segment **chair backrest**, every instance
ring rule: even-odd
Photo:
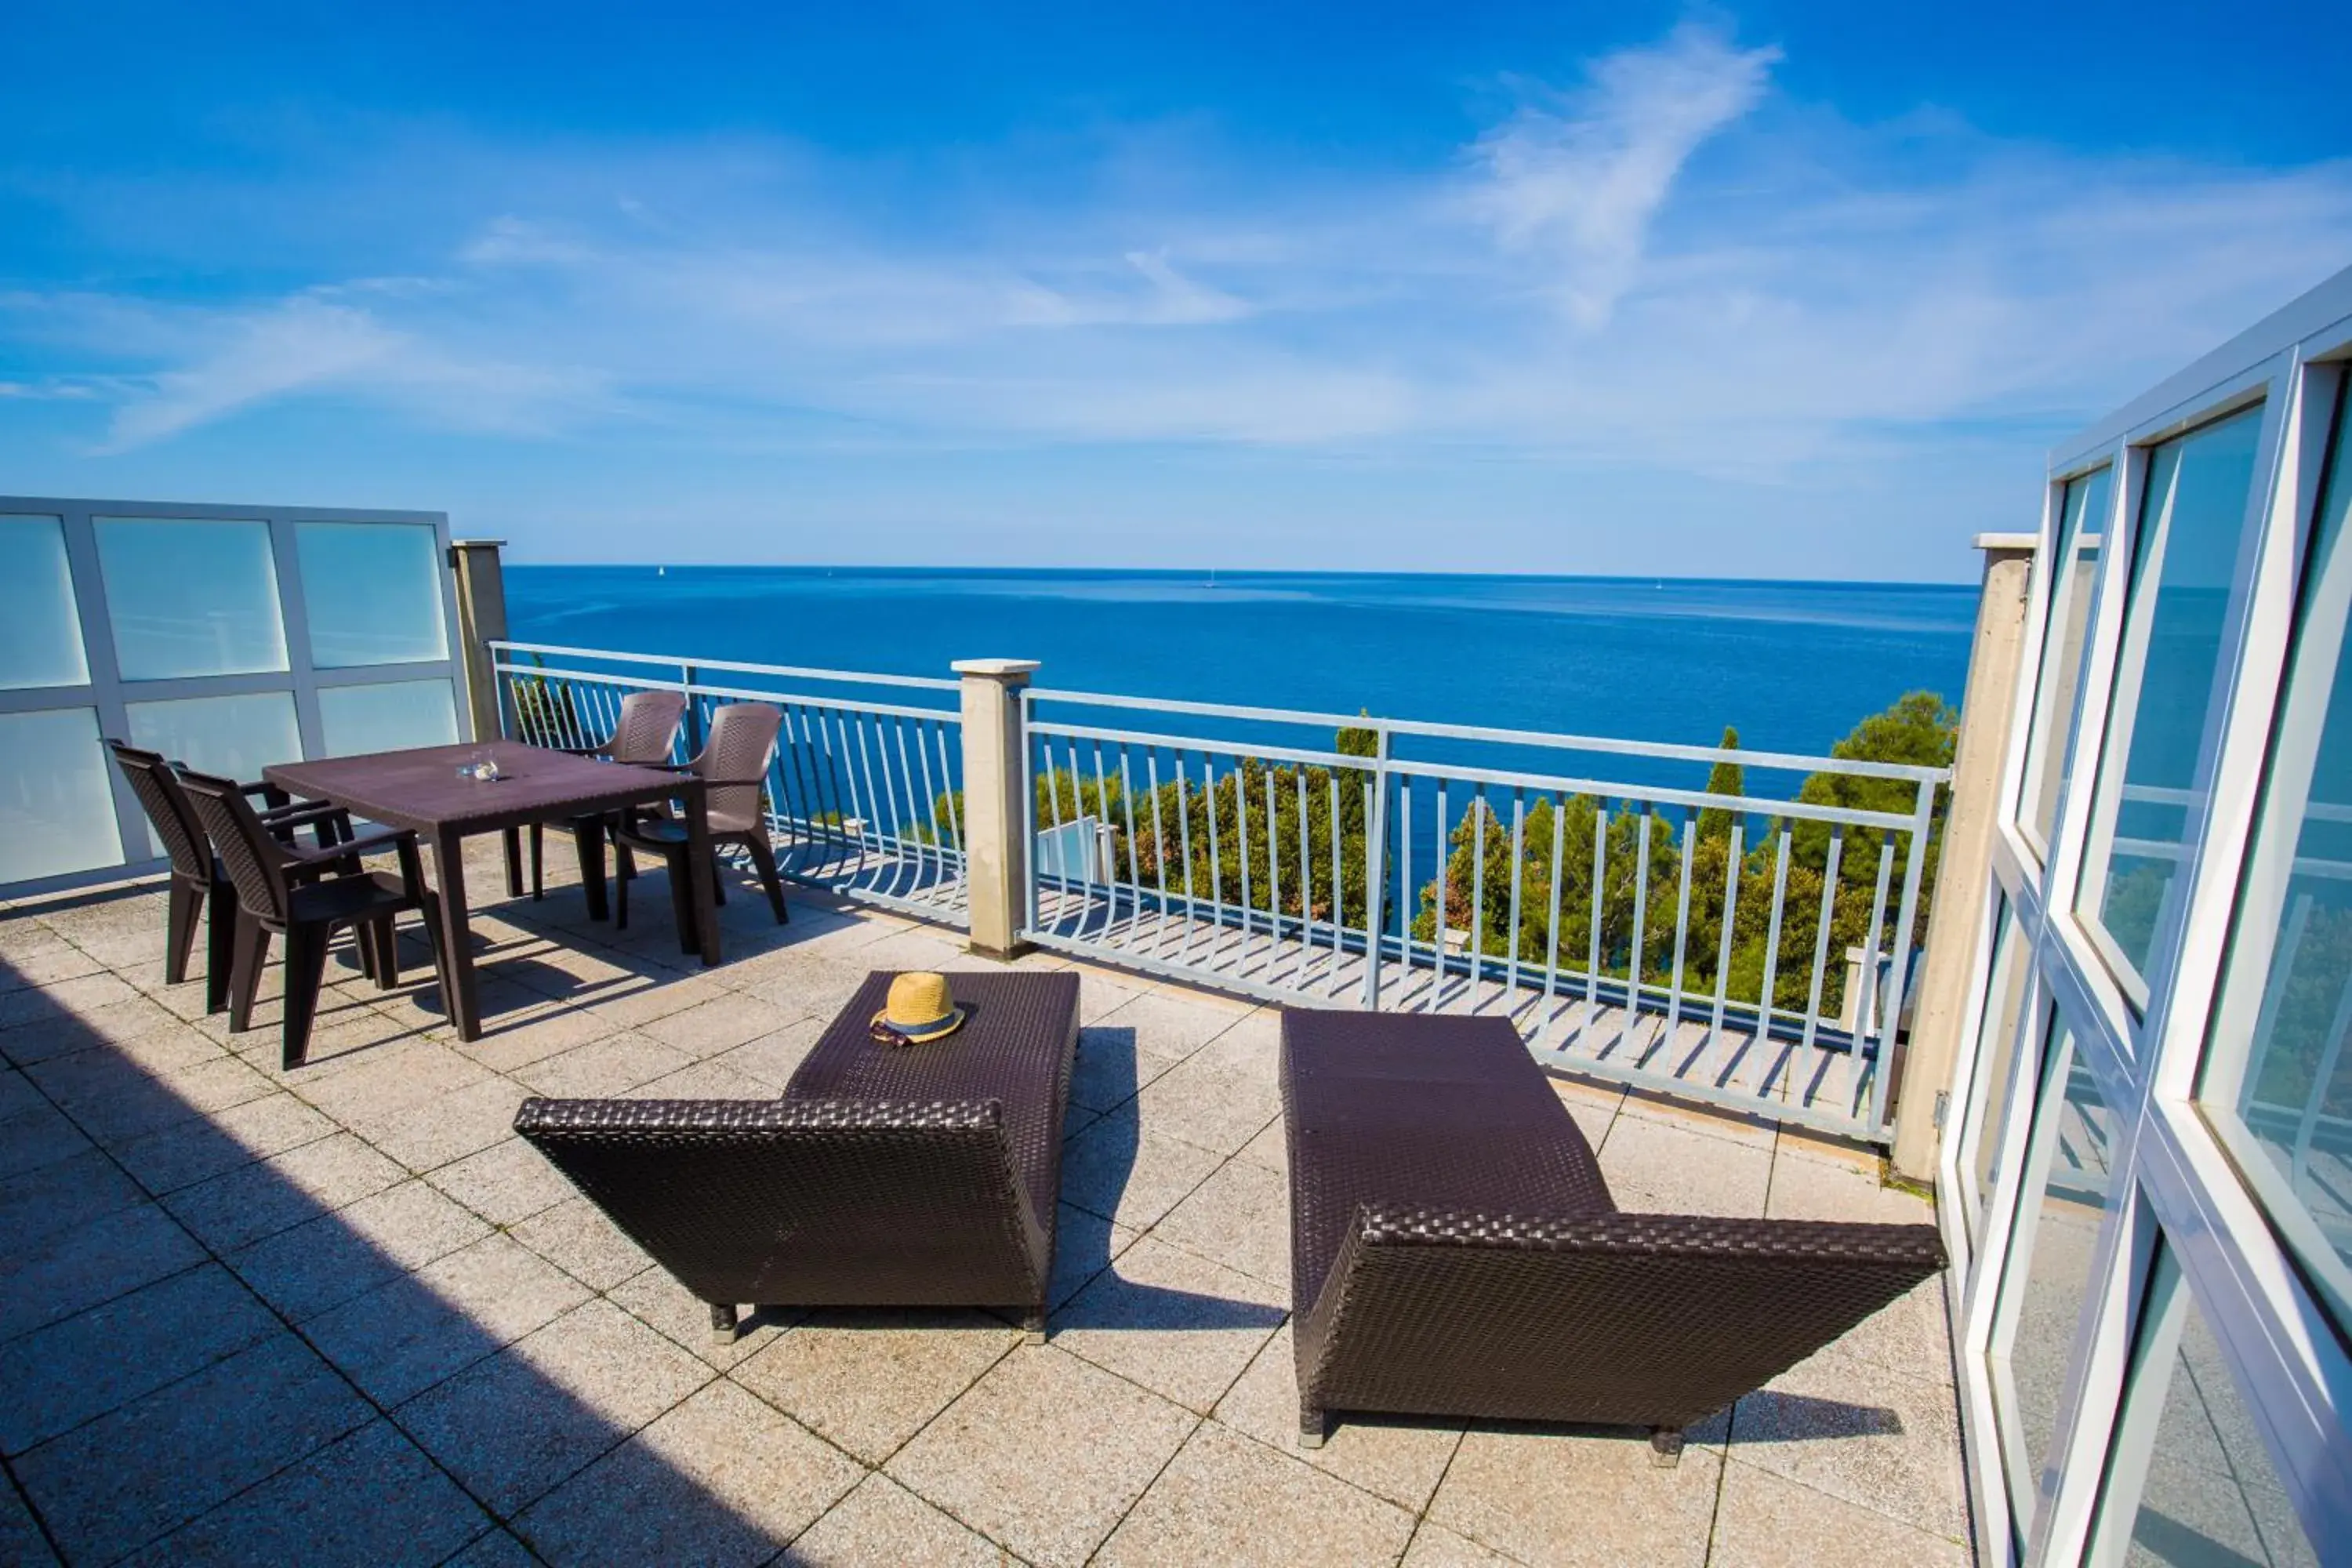
[[[776,746],[782,713],[770,703],[747,701],[726,704],[714,710],[705,748],[692,764],[697,774],[710,780],[763,781]],[[715,832],[744,832],[757,827],[761,816],[761,782],[715,784],[708,790],[707,808],[710,829]]]
[[[1042,1299],[1050,1265],[1051,1242],[1030,1209],[997,1101],[916,1103],[847,1100],[532,1100],[521,1105],[513,1125],[638,1245],[702,1300],[724,1304],[1024,1306]]]
[[[269,921],[283,921],[288,914],[288,885],[283,870],[287,857],[284,847],[266,829],[237,782],[181,767],[176,770],[177,779],[217,852],[246,912]]]
[[[1683,1427],[1752,1392],[1943,1268],[1944,1253],[1935,1226],[1602,1213],[1563,1217],[1368,1205],[1360,1215],[1315,1302],[1301,1304],[1296,1331],[1301,1397],[1318,1408]]]
[[[213,873],[212,852],[204,828],[167,761],[160,753],[134,747],[110,738],[105,742],[142,805],[176,873],[208,883]]]
[[[688,700],[682,691],[653,689],[633,692],[624,699],[605,754],[614,762],[625,763],[655,763],[670,762]]]

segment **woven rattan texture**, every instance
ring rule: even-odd
[[[718,707],[712,714],[706,747],[694,763],[695,772],[709,780],[744,780],[762,777],[774,750],[782,721],[782,711],[771,703],[733,701]],[[706,808],[710,830],[715,833],[748,833],[762,825],[761,784],[712,784],[707,791]]]
[[[605,1214],[695,1295],[714,1304],[868,1305],[992,1305],[1032,1310],[1043,1300],[1052,1238],[1029,1210],[993,1101],[876,1102],[801,1099],[769,1101],[526,1100],[514,1124]]]
[[[631,693],[623,700],[612,736],[603,750],[614,762],[625,763],[661,763],[670,762],[688,700],[683,692],[668,690],[644,690]]]
[[[965,1024],[945,1038],[913,1046],[879,1046],[869,1037],[869,1021],[884,1005],[894,972],[875,972],[844,1007],[787,1084],[786,1097],[908,1101],[993,1099],[1003,1106],[1005,1133],[1040,1223],[1051,1227],[1055,1215],[1063,1128],[1077,1037],[1079,980],[1072,973],[950,975],[955,1002],[969,1010]]]
[[[1754,1390],[1944,1266],[1935,1227],[1625,1214],[1615,1210],[1583,1138],[1506,1021],[1408,1017],[1377,1022],[1350,1015],[1298,1013],[1284,1019],[1284,1094],[1290,1120],[1297,1359],[1301,1411],[1364,1410],[1451,1416],[1685,1426]],[[1485,1093],[1500,1134],[1484,1134],[1469,1121]],[[1535,1143],[1560,1145],[1549,1160]]]

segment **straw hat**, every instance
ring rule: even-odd
[[[967,1012],[954,1004],[946,977],[937,973],[911,972],[898,974],[892,979],[885,1007],[874,1016],[870,1026],[876,1037],[903,1045],[936,1040],[954,1031],[964,1020]]]

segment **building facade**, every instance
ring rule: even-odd
[[[2060,448],[2051,467],[1969,1016],[1937,1183],[1949,1246],[1960,1402],[1979,1551],[1987,1563],[2314,1563],[2352,1561],[2352,270],[2346,271]]]

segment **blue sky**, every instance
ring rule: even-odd
[[[2344,58],[2352,18],[2343,6],[1901,6],[1212,5],[1175,8],[904,6],[20,7],[9,26],[18,80],[0,138],[0,489],[41,493],[433,508],[530,559],[1307,567],[1921,579],[1968,575],[1973,532],[2032,525],[2049,444],[2352,260],[2352,103],[2317,62]]]

